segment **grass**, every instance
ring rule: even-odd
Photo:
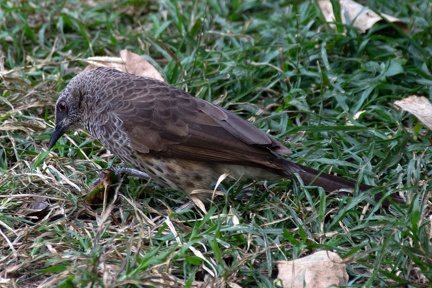
[[[142,286],[222,286],[231,285],[269,287],[275,285],[275,261],[296,259],[318,250],[335,251],[346,260],[350,278],[348,286],[428,287],[432,278],[431,209],[430,190],[432,165],[431,134],[414,116],[393,109],[392,103],[414,93],[432,99],[431,4],[426,1],[368,1],[370,7],[405,20],[410,29],[407,33],[387,23],[378,24],[365,34],[359,34],[351,27],[339,24],[335,31],[324,21],[314,1],[141,1],[137,0],[97,1],[8,1],[0,3],[0,122],[0,283],[9,287]],[[129,179],[116,188],[118,202],[104,209],[87,205],[83,200],[100,169],[120,165],[118,160],[84,132],[70,134],[59,141],[58,149],[52,152],[46,150],[53,125],[54,103],[59,93],[73,76],[86,65],[80,60],[92,56],[116,56],[122,48],[148,56],[170,84],[231,110],[282,141],[294,152],[291,159],[318,169],[335,172],[344,177],[385,188],[386,194],[399,193],[407,199],[407,205],[393,205],[387,210],[373,200],[374,190],[346,197],[325,194],[322,190],[304,186],[296,180],[267,183],[241,183],[229,188],[228,196],[218,198],[205,215],[194,209],[172,212],[188,199],[181,194],[138,179]]]

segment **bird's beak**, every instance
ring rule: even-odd
[[[49,143],[49,149],[53,149],[52,148],[60,137],[66,132],[66,127],[62,125],[63,123],[63,121],[57,124],[52,134],[51,135]]]

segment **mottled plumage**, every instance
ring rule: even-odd
[[[290,151],[283,145],[268,135],[234,114],[220,107],[190,95],[185,92],[159,81],[130,74],[107,68],[96,68],[79,74],[73,78],[58,99],[56,106],[56,126],[49,143],[51,148],[63,133],[78,128],[85,128],[108,149],[127,163],[147,173],[159,183],[184,192],[189,195],[196,189],[209,189],[211,184],[216,181],[221,174],[228,173],[235,179],[242,176],[255,179],[271,179],[299,174],[306,184],[314,183],[329,191],[356,187],[355,183],[339,177],[319,172],[310,168],[286,160],[280,155],[289,155]],[[370,188],[365,185],[360,185],[363,190]]]

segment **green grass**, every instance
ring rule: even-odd
[[[193,288],[201,282],[218,287],[231,283],[247,286],[273,286],[275,261],[296,259],[318,250],[335,251],[348,262],[349,286],[427,287],[432,279],[431,208],[430,192],[432,167],[431,134],[414,116],[395,110],[391,103],[413,94],[422,95],[432,100],[432,35],[432,5],[426,1],[369,1],[369,6],[408,21],[409,33],[385,23],[377,24],[366,35],[339,24],[335,31],[328,26],[314,1],[159,1],[119,0],[104,4],[100,1],[57,1],[0,1],[0,146],[0,283],[22,287],[124,286],[137,287],[144,285],[185,285]],[[399,193],[407,199],[407,205],[394,205],[386,210],[373,200],[374,190],[346,197],[325,194],[322,190],[303,186],[297,180],[266,183],[241,183],[228,189],[228,196],[218,198],[205,215],[194,209],[173,213],[174,209],[189,200],[181,194],[141,180],[129,179],[118,188],[118,201],[104,211],[82,202],[99,170],[122,164],[86,133],[71,133],[59,141],[58,149],[48,154],[47,146],[54,119],[54,103],[59,93],[73,76],[86,65],[81,59],[93,56],[116,56],[122,48],[147,56],[170,84],[231,110],[273,135],[293,151],[292,160],[355,180],[385,188],[386,194]]]

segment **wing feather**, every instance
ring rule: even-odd
[[[159,156],[190,158],[201,161],[214,162],[240,163],[256,166],[263,165],[280,170],[278,162],[273,160],[278,157],[269,151],[273,151],[282,154],[290,154],[289,150],[270,136],[234,114],[222,108],[190,95],[183,91],[156,80],[118,72],[119,80],[110,83],[113,95],[119,95],[119,102],[109,108],[120,120],[130,139],[130,144],[132,148],[140,153],[150,153],[157,152]]]

